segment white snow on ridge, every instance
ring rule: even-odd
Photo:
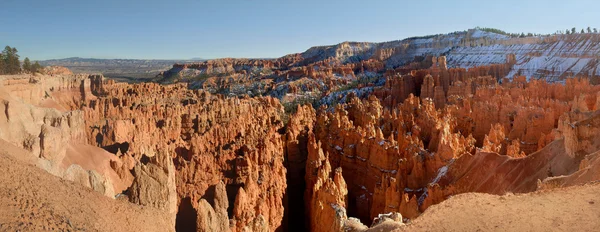
[[[566,77],[580,75],[600,75],[600,34],[588,34],[543,36],[520,38],[512,38],[508,36],[480,30],[473,29],[466,32],[452,33],[448,34],[378,43],[341,43],[337,45],[329,46],[314,47],[303,53],[303,57],[311,57],[317,60],[333,57],[343,62],[368,59],[372,57],[378,49],[401,48],[394,52],[385,60],[386,68],[395,68],[413,61],[416,56],[435,56],[446,55],[449,67],[459,67],[468,68],[485,65],[505,63],[507,54],[514,54],[516,58],[516,63],[512,70],[506,77],[511,78],[516,75],[520,75],[536,79],[543,78],[551,82],[560,82]]]
[[[509,39],[510,37],[506,35],[498,34],[475,29],[471,34],[470,36],[473,38],[480,38],[487,37],[487,38],[499,40],[504,39]]]
[[[505,63],[507,54],[515,54],[517,62],[513,69],[506,77],[511,78],[515,75],[521,75],[536,78],[544,77],[549,81],[559,81],[566,76],[593,74],[599,75],[600,43],[595,41],[600,41],[597,37],[596,40],[590,39],[575,42],[558,40],[558,42],[503,45],[499,44],[488,46],[466,47],[458,47],[447,54],[448,67],[463,67],[468,68],[476,66]]]

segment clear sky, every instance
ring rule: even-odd
[[[22,57],[27,56],[35,60],[72,57],[114,58],[172,59],[235,57],[278,57],[291,53],[302,52],[312,46],[334,44],[345,41],[364,41],[377,42],[401,39],[414,36],[452,32],[477,27],[492,27],[511,32],[551,33],[573,27],[600,27],[600,0],[500,0],[495,1],[469,0],[456,1],[446,0],[433,1],[419,0],[404,1],[398,0],[302,0],[198,0],[194,1],[122,0],[0,0],[0,46],[8,45],[16,47]]]

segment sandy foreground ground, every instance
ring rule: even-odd
[[[0,165],[1,169],[0,178],[0,231],[170,231],[174,229],[166,214],[156,209],[132,204],[124,200],[113,200],[89,189],[69,181],[63,180],[27,163],[27,159],[20,159],[17,155],[20,148],[3,146],[0,153]]]
[[[475,193],[460,194],[430,208],[422,215],[400,231],[572,231],[600,231],[600,182],[586,185],[517,195],[509,194],[503,196]]]

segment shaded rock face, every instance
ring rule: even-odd
[[[305,201],[303,193],[307,187],[305,182],[306,168],[309,149],[308,145],[309,141],[309,136],[312,132],[316,116],[315,110],[310,106],[307,105],[303,106],[298,106],[297,112],[291,117],[286,127],[286,157],[287,181],[288,185],[286,194],[287,202],[285,209],[286,217],[285,223],[287,223],[288,228],[295,228],[299,230],[308,230],[305,226],[309,223],[304,220],[308,214],[305,210]]]

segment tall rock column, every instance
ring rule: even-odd
[[[338,168],[333,172],[327,156],[323,155],[323,152],[316,142],[312,133],[309,139],[309,157],[307,161],[307,172],[306,176],[307,182],[307,186],[305,194],[305,201],[307,205],[306,211],[309,218],[310,231],[317,232],[342,231],[347,218],[346,211],[348,190],[342,175],[342,169]]]
[[[166,152],[160,152],[155,156],[150,158],[150,162],[146,163],[140,162],[136,164],[133,170],[133,174],[135,178],[130,188],[130,193],[129,198],[131,202],[146,206],[150,206],[167,211],[171,217],[172,224],[172,228],[175,228],[175,220],[177,212],[177,197],[175,181],[175,169],[171,158]]]

